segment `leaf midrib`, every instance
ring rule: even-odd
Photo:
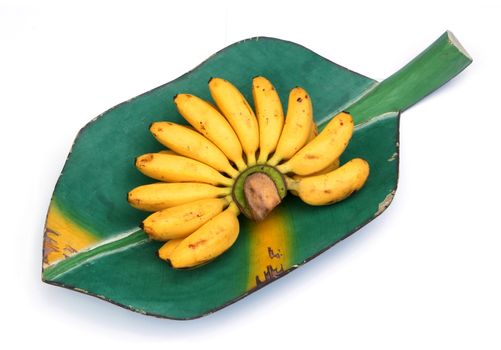
[[[150,240],[142,230],[138,230],[124,237],[118,238],[112,241],[90,248],[87,250],[79,252],[44,269],[42,273],[42,279],[45,281],[50,281],[54,280],[63,274],[79,266],[84,263],[101,256],[124,249],[129,247],[148,242]]]

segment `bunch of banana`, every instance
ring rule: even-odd
[[[215,105],[190,94],[177,94],[174,99],[178,111],[191,126],[186,126],[168,122],[155,122],[150,127],[151,134],[168,150],[146,154],[136,158],[136,167],[142,173],[161,182],[137,187],[128,193],[128,202],[137,209],[154,212],[143,221],[141,227],[152,239],[166,242],[158,252],[161,259],[169,261],[173,268],[189,268],[205,264],[220,255],[232,246],[238,237],[239,223],[237,216],[241,213],[255,221],[263,220],[283,199],[288,191],[298,196],[306,203],[313,205],[325,205],[341,201],[362,188],[369,174],[369,166],[364,159],[355,158],[340,167],[339,158],[350,141],[354,127],[352,116],[345,112],[337,114],[319,134],[314,120],[311,98],[303,88],[297,87],[291,89],[285,118],[279,96],[273,85],[265,77],[255,77],[251,83],[255,112],[237,87],[222,78],[210,78],[209,89]]]

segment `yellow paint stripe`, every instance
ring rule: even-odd
[[[49,209],[45,228],[44,251],[43,263],[44,268],[50,265],[94,244],[97,242],[97,238],[88,231],[84,229],[74,222],[63,213],[58,206],[55,200],[52,200]]]
[[[250,259],[247,289],[249,290],[278,276],[290,267],[291,256],[290,241],[290,234],[285,215],[279,210],[275,210],[272,214],[263,221],[252,225],[250,231]]]

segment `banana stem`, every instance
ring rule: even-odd
[[[246,155],[247,157],[247,166],[252,166],[256,164],[256,158],[254,153],[251,153]]]
[[[232,178],[230,178],[224,177],[224,181],[223,178],[220,183],[220,185],[222,185],[228,187],[232,187],[235,180]]]
[[[242,160],[239,160],[236,164],[237,167],[240,172],[245,170],[247,168],[247,164],[244,164],[246,163]]]
[[[282,174],[286,174],[292,171],[290,164],[290,162],[286,162],[277,166],[276,167]]]
[[[235,179],[239,175],[239,171],[230,166],[228,166],[226,170],[225,168],[225,171],[231,178]]]
[[[268,160],[268,154],[262,153],[260,151],[259,156],[257,162],[257,164],[266,164]]]
[[[268,165],[275,166],[282,160],[280,158],[276,153],[266,162]]]
[[[299,186],[299,181],[294,179],[287,176],[284,176],[286,182],[287,190],[297,191]]]
[[[232,190],[232,186],[227,186],[229,187],[222,187],[221,189],[221,193],[217,196],[220,197],[225,197],[231,196]]]
[[[232,211],[237,217],[240,213],[240,210],[236,204],[236,203],[232,201],[229,205],[227,209],[227,210]]]

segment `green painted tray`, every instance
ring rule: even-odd
[[[144,314],[175,319],[190,319],[209,314],[234,302],[290,272],[361,228],[383,212],[391,202],[397,186],[398,172],[399,117],[401,112],[448,81],[471,63],[471,59],[450,32],[446,32],[410,63],[381,83],[342,67],[297,44],[277,39],[260,37],[241,41],[222,50],[182,77],[114,107],[94,119],[79,132],[54,191],[48,213],[44,237],[42,278],[45,282],[91,295]],[[153,182],[134,168],[134,157],[163,148],[149,133],[148,126],[154,121],[167,120],[183,122],[172,101],[174,94],[185,92],[209,99],[207,83],[210,77],[217,76],[230,80],[250,99],[252,76],[263,75],[272,80],[284,103],[289,89],[298,85],[304,87],[312,97],[316,122],[320,127],[341,110],[347,110],[354,116],[356,131],[341,161],[357,157],[365,158],[371,166],[371,174],[364,188],[348,199],[335,205],[320,207],[307,206],[294,196],[288,196],[263,223],[256,224],[240,216],[241,232],[235,245],[215,261],[194,270],[174,270],[155,256],[161,243],[152,241],[137,227],[147,214],[134,209],[126,201],[126,193],[135,186]]]

